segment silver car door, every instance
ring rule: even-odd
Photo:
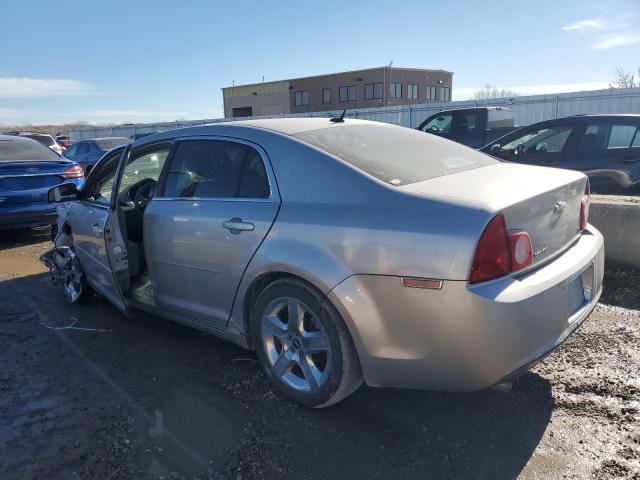
[[[113,153],[100,164],[100,170],[90,177],[82,191],[80,200],[71,202],[69,209],[69,221],[72,231],[74,245],[87,279],[93,288],[110,301],[124,313],[127,309],[122,294],[122,290],[116,278],[116,273],[126,267],[126,250],[117,223],[112,205],[113,191],[119,163],[127,149],[123,149]],[[117,266],[115,271],[113,265]]]
[[[240,140],[200,139],[181,139],[175,150],[157,196],[150,203],[144,215],[144,238],[148,265],[154,286],[155,301],[160,307],[215,326],[225,326],[228,321],[238,285],[251,258],[267,234],[278,212],[280,201],[267,155],[260,147]]]

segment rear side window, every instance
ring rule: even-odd
[[[591,124],[587,126],[579,141],[578,150],[581,151],[592,151],[604,149],[607,141],[607,136],[609,128],[609,124],[605,123],[600,123],[598,124]]]
[[[190,140],[179,143],[168,172],[164,196],[182,198],[268,198],[270,193],[268,178],[261,157],[255,149],[247,145],[233,142],[213,140]]]
[[[76,155],[80,155],[89,154],[91,150],[88,142],[81,142],[83,143],[79,143],[76,151]]]
[[[24,135],[25,137],[33,139],[39,142],[44,145],[49,146],[49,147],[54,145],[55,143],[54,138],[48,135]]]
[[[29,140],[0,140],[0,161],[19,161],[42,160],[56,160],[60,158],[54,151],[38,142]]]
[[[613,124],[611,129],[611,133],[608,142],[607,149],[623,149],[630,148],[637,136],[638,128],[632,125],[617,125]]]
[[[467,147],[428,135],[412,129],[397,126],[373,123],[365,125],[357,125],[339,126],[299,133],[296,137],[327,152],[378,179],[396,186],[413,183],[432,178],[499,163],[499,161]]]

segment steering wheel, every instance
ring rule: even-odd
[[[526,153],[526,149],[525,145],[521,143],[516,145],[514,152],[515,155],[521,154],[525,154]]]
[[[441,131],[436,125],[433,125],[429,127],[429,131],[433,133],[437,133]]]
[[[157,183],[155,179],[147,178],[149,179],[142,180],[138,186],[137,186],[134,198],[134,203],[139,209],[144,210],[155,194],[156,185]]]

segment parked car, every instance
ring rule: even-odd
[[[71,146],[72,142],[68,136],[60,134],[57,134],[55,138],[56,142],[62,147],[66,150],[67,148]]]
[[[10,135],[19,136],[29,138],[37,141],[59,154],[62,154],[66,148],[61,147],[51,135],[45,133],[25,131],[12,131],[5,134]]]
[[[293,400],[314,407],[331,405],[355,391],[364,379],[368,385],[470,392],[512,380],[552,351],[586,319],[601,295],[604,255],[602,235],[587,222],[589,201],[587,177],[581,173],[502,162],[450,141],[399,126],[359,120],[298,118],[244,121],[193,127],[158,133],[109,153],[93,170],[82,188],[66,184],[51,189],[49,197],[61,205],[56,247],[44,256],[68,302],[77,302],[94,289],[123,311],[139,309],[199,328],[256,351],[260,362],[279,390]]]
[[[549,166],[581,171],[588,175],[592,192],[599,194],[640,195],[640,114],[617,115],[585,114],[540,122],[524,127],[485,146],[481,150],[503,160],[525,164]]]
[[[56,224],[56,209],[48,200],[47,194],[51,187],[64,182],[71,182],[76,188],[83,184],[83,173],[79,165],[64,158],[35,140],[20,136],[0,135],[0,229],[9,229]]]
[[[124,137],[106,137],[83,140],[79,141],[73,144],[64,154],[64,156],[80,164],[87,174],[88,174],[98,160],[108,151],[120,145],[133,143],[131,139]]]
[[[497,107],[486,107],[445,110],[432,115],[419,125],[416,129],[429,133],[475,148],[479,148],[496,139],[516,129],[510,108],[495,106]]]

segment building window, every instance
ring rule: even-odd
[[[331,88],[324,88],[322,91],[323,104],[326,104],[331,103]]]
[[[441,93],[441,101],[450,101],[450,87],[441,87],[440,91]]]
[[[232,109],[232,116],[235,117],[248,117],[253,115],[252,108],[251,106],[247,107],[236,107]]]
[[[402,98],[402,84],[400,83],[391,82],[390,85],[389,97],[392,98]]]
[[[309,93],[310,92],[306,91],[295,92],[295,104],[296,106],[307,105],[309,104]]]
[[[356,99],[356,90],[355,86],[344,86],[339,88],[339,96],[340,102],[355,101]]]
[[[429,100],[436,100],[436,86],[427,86],[426,89],[426,99]]]
[[[375,83],[373,84],[365,84],[365,94],[364,98],[367,100],[376,99],[382,99],[383,87],[383,83]]]
[[[418,99],[418,85],[414,84],[408,84],[407,94],[407,98],[410,99]]]

